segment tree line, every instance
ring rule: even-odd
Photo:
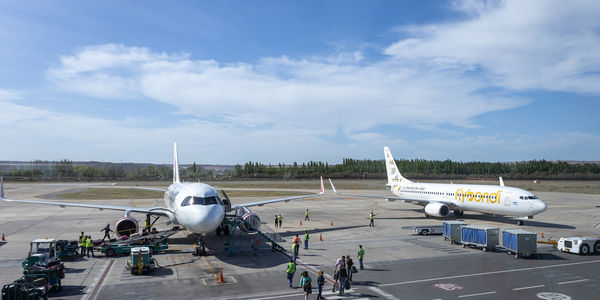
[[[418,179],[455,179],[503,177],[507,179],[600,179],[600,163],[571,163],[563,161],[554,161],[538,160],[522,162],[456,162],[449,160],[435,160],[413,159],[411,160],[396,160],[397,166],[404,177]],[[313,179],[322,176],[332,178],[357,179],[385,179],[387,175],[384,160],[368,160],[344,159],[340,165],[314,161],[303,163],[268,165],[256,162],[248,162],[243,165],[235,165],[233,169],[206,169],[195,164],[180,168],[181,178],[187,181],[202,180],[244,179]],[[0,175],[7,179],[32,181],[45,180],[77,180],[81,181],[124,180],[170,180],[172,176],[172,167],[165,165],[153,165],[133,167],[129,165],[113,163],[102,166],[79,165],[68,159],[57,161],[33,161],[26,167],[13,168],[7,167],[0,169]]]

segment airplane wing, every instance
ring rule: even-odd
[[[456,206],[452,201],[438,200],[408,200],[397,197],[381,196],[362,195],[358,194],[346,194],[337,192],[331,179],[329,179],[330,184],[335,194],[342,196],[358,197],[367,198],[384,199],[390,201],[401,201],[404,203],[409,203],[424,206],[432,202],[436,202],[443,203],[452,207]]]
[[[312,194],[308,195],[296,196],[284,198],[274,199],[261,201],[245,203],[232,206],[232,209],[235,209],[237,207],[242,207],[261,206],[267,204],[275,203],[280,202],[286,202],[291,200],[295,200],[309,198],[321,195],[324,193],[324,189],[323,180],[321,176],[320,182],[321,186],[321,190],[320,193]]]
[[[162,207],[144,208],[124,206],[103,205],[95,204],[74,203],[66,202],[48,201],[26,200],[15,200],[6,198],[4,192],[3,181],[0,176],[0,197],[1,201],[14,202],[36,204],[51,205],[55,205],[63,207],[67,207],[68,206],[72,207],[93,208],[101,210],[113,210],[129,212],[135,212],[156,215],[166,216],[171,217],[173,212],[170,209]]]

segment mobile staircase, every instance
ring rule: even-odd
[[[227,242],[225,242],[224,250],[229,256],[233,256],[234,254],[239,253],[239,248],[241,247],[242,237],[247,234],[256,234],[260,236],[270,243],[272,251],[283,251],[285,248],[279,244],[285,240],[277,233],[274,230],[267,226],[263,225],[257,230],[255,225],[243,219],[243,215],[249,211],[245,208],[237,207],[229,212],[231,213],[225,215],[224,222],[230,229]],[[253,251],[257,251],[257,246],[253,241],[252,246]],[[240,229],[238,237],[235,229]],[[244,228],[247,230],[242,230],[239,228]]]

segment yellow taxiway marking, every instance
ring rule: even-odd
[[[203,279],[200,280],[202,281],[204,286],[208,285],[207,284],[206,281],[207,280],[203,278]]]
[[[213,272],[213,275],[216,275],[216,273],[214,269],[210,263],[208,262],[204,256],[202,256],[202,261],[206,264],[209,269],[212,274]]]
[[[233,276],[229,276],[227,277],[231,278],[231,280],[235,283],[237,283],[237,281]]]

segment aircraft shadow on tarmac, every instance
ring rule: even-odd
[[[79,295],[83,295],[86,288],[86,286],[63,285],[62,285],[62,289],[58,292],[55,292],[49,295],[53,297],[53,298],[58,297],[74,296]]]
[[[65,267],[64,270],[64,272],[68,274],[73,273],[82,273],[87,269],[81,268],[73,268]]]
[[[467,217],[465,214],[462,218],[466,221],[472,219],[495,222],[511,224],[516,226],[517,219],[509,217],[503,216],[496,216],[481,214],[478,215],[474,214],[472,216],[470,213]],[[553,228],[564,229],[575,229],[576,227],[568,225],[561,224],[555,223],[551,223],[529,220],[524,220],[524,224],[528,226],[539,227]]]

